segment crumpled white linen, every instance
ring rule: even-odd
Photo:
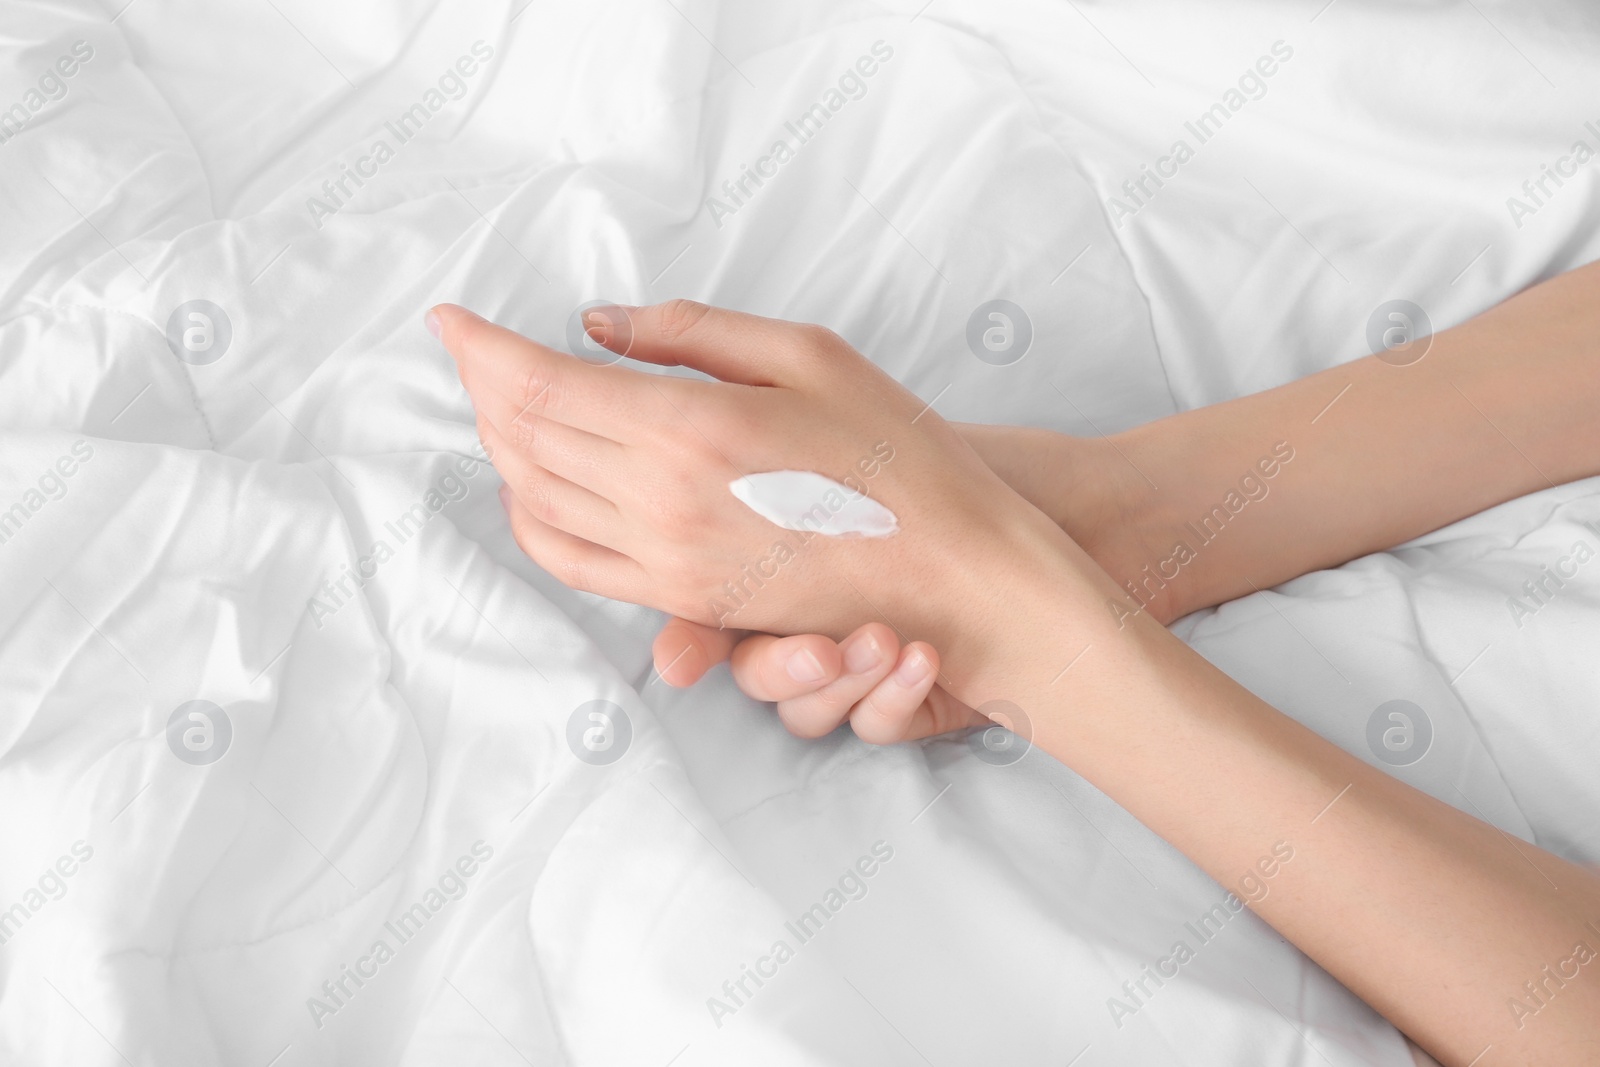
[[[1595,168],[1586,166],[1519,222],[1504,202],[1585,134],[1595,32],[1579,4],[1463,10],[1342,0],[1320,11],[1253,3],[756,5],[694,3],[235,5],[138,0],[119,11],[63,0],[16,0],[0,12],[0,105],[27,112],[0,146],[0,520],[19,506],[0,546],[0,1042],[0,1060],[23,1063],[431,1064],[1410,1063],[1396,1031],[1105,797],[1038,753],[998,766],[966,737],[874,750],[844,734],[800,743],[720,674],[682,693],[652,680],[647,647],[659,616],[562,589],[515,550],[450,362],[419,326],[424,307],[448,298],[558,346],[581,303],[683,296],[834,327],[947,417],[1103,433],[1364,355],[1367,316],[1384,299],[1413,299],[1442,327],[1597,253]],[[1258,693],[1364,758],[1369,718],[1387,700],[1409,700],[1429,719],[1428,753],[1393,773],[1546,848],[1595,861],[1595,563],[1529,616],[1509,607],[1525,581],[1600,536],[1595,482],[1544,491],[1382,554],[1189,618],[1178,632]],[[1294,55],[1131,217],[1113,201],[1279,40]],[[997,298],[1025,308],[1033,341],[1014,363],[977,359],[965,336],[974,309]],[[195,299],[223,309],[230,337],[214,363],[177,359],[168,320]],[[230,736],[215,763],[186,762],[168,720],[196,699],[224,709]],[[598,700],[627,717],[627,749],[610,765],[579,760],[570,724]],[[783,137],[792,157],[732,203],[726,192]],[[1181,939],[1195,951],[1175,978],[1128,992]],[[830,117],[803,141],[786,127],[821,103]],[[1222,903],[1214,938],[1190,932]]]

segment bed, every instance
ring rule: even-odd
[[[650,668],[656,613],[565,590],[514,546],[452,362],[420,326],[427,305],[450,299],[560,348],[585,304],[685,297],[833,327],[946,417],[1099,434],[1274,385],[1367,354],[1374,312],[1405,299],[1441,329],[1600,253],[1600,19],[1584,4],[1177,1],[743,4],[679,0],[579,4],[146,0],[11,0],[0,13],[0,1062],[39,1064],[431,1065],[974,1064],[1410,1065],[1396,1030],[1105,796],[1036,750],[1001,759],[963,735],[874,749],[844,733],[802,743],[719,671],[692,690],[670,690]],[[1385,552],[1180,620],[1179,635],[1258,694],[1343,747],[1512,834],[1579,861],[1599,862],[1600,480],[1543,490]],[[1016,360],[979,359],[966,340],[970,316],[992,299],[1024,310],[1032,341]],[[1411,731],[1399,749],[1372,739],[1399,712]]]

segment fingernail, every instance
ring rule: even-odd
[[[808,649],[803,649],[790,656],[786,664],[786,671],[792,680],[799,683],[809,683],[820,681],[825,675],[825,670],[815,655]]]
[[[436,338],[440,338],[442,329],[442,323],[440,318],[436,311],[430,309],[425,316],[424,323],[430,334]]]
[[[850,674],[864,674],[876,667],[880,661],[880,653],[876,643],[870,635],[862,635],[848,645],[844,653],[844,664]]]
[[[929,673],[931,665],[925,655],[914,649],[895,670],[894,677],[897,683],[904,688],[910,688],[925,680]]]
[[[671,658],[666,660],[664,666],[658,662],[656,668],[658,676],[670,686],[677,688],[684,688],[694,683],[680,683],[667,679],[664,670],[673,670],[675,679],[684,677],[703,655],[697,644],[687,644]]]
[[[611,327],[610,321],[600,310],[592,310],[584,314],[584,323],[586,331],[595,341],[603,345],[609,343]]]

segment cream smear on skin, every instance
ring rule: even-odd
[[[899,530],[896,516],[879,502],[815,472],[783,470],[752,474],[729,482],[729,488],[733,495],[759,515],[778,526],[791,531],[819,533],[836,537],[888,537]]]

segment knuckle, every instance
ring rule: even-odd
[[[843,338],[830,328],[817,324],[803,324],[798,327],[799,335],[807,348],[816,352],[831,353],[844,346]]]
[[[904,732],[903,726],[895,722],[893,718],[884,714],[869,697],[856,705],[851,715],[850,720],[852,730],[861,741],[872,744],[890,744],[900,740]]]
[[[830,328],[816,324],[802,324],[797,326],[792,348],[792,358],[802,364],[824,366],[832,365],[853,350],[844,339]]]
[[[853,708],[856,703],[856,695],[836,685],[829,685],[806,698],[815,706],[836,720]]]
[[[844,339],[830,328],[816,324],[801,324],[796,327],[796,332],[789,356],[797,367],[811,368],[815,371],[823,371],[836,366],[854,351]]]
[[[522,478],[522,491],[519,496],[523,505],[531,515],[542,522],[553,523],[558,516],[558,509],[551,477],[541,470],[534,469]]]
[[[689,502],[693,500],[700,486],[700,479],[697,473],[703,466],[703,457],[695,455],[696,461],[676,466],[665,473],[663,477],[660,503],[663,508],[680,513],[689,511]],[[686,448],[692,454],[705,447],[702,441],[698,446],[693,442],[688,442]]]
[[[530,366],[523,374],[522,384],[518,397],[521,408],[515,421],[522,421],[525,416],[546,411],[551,407],[552,395],[556,387],[557,380],[554,374],[548,370],[537,366]]]
[[[668,341],[678,340],[694,328],[710,311],[709,306],[696,301],[676,297],[659,305],[658,318],[658,329],[661,336]]]

